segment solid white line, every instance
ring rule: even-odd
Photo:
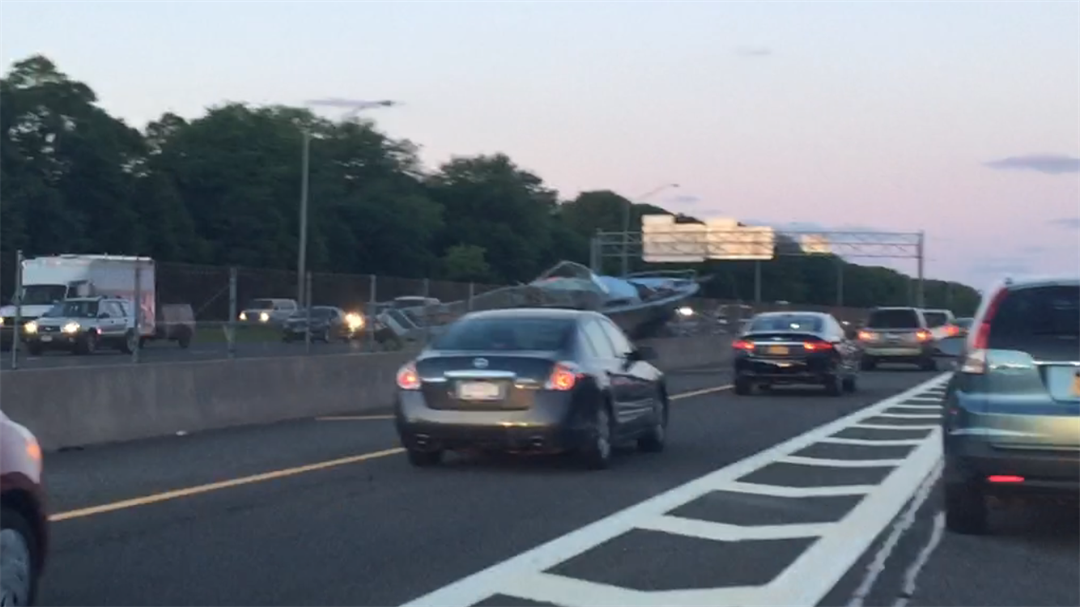
[[[930,430],[939,428],[939,425],[897,425],[875,424],[859,423],[852,426],[854,428],[885,430]]]
[[[943,397],[935,396],[914,396],[914,397],[907,398],[905,402],[918,403],[932,402],[936,402],[940,403],[943,399]]]
[[[750,607],[765,607],[769,605],[760,601],[760,590],[755,587],[736,587],[702,590],[681,590],[658,592],[642,591],[577,579],[550,573],[538,572],[521,575],[509,582],[498,593],[543,603],[550,603],[564,607],[658,607],[700,607],[704,605],[736,605]],[[719,603],[710,602],[719,598]]]
[[[819,458],[796,456],[788,456],[778,460],[778,463],[782,463],[815,466],[847,468],[893,467],[901,465],[906,460],[900,459],[886,459],[852,460]]]
[[[909,419],[940,419],[940,414],[928,414],[906,413],[894,413],[882,412],[875,417],[884,418]]]
[[[511,594],[528,598],[525,580],[537,580],[541,572],[636,528],[638,524],[653,519],[714,490],[738,486],[737,480],[786,456],[801,450],[918,393],[948,377],[943,374],[920,385],[769,448],[749,457],[637,504],[410,601],[405,607],[467,607],[496,594]],[[584,602],[589,605],[708,605],[712,607],[793,604],[814,605],[835,583],[835,579],[822,590],[820,584],[811,584],[816,590],[808,592],[805,588],[785,587],[781,593],[763,593],[763,589],[719,589],[638,593],[629,592],[614,600]],[[861,503],[871,503],[874,512],[856,517],[859,506],[844,520],[846,528],[854,527],[851,533],[831,533],[813,544],[831,546],[830,558],[823,558],[821,562],[830,566],[843,561],[848,551],[853,561],[866,549],[861,543],[864,536],[867,543],[893,518],[902,504],[894,504],[903,490],[914,490],[919,481],[911,482],[911,473],[896,469],[881,486],[859,487],[860,491],[887,488],[883,499],[868,498]],[[557,600],[559,604],[582,604],[583,597],[566,596],[571,601]],[[916,473],[924,477],[921,460],[915,459]],[[833,572],[838,577],[844,573],[843,569]],[[849,519],[858,524],[848,526]]]
[[[933,526],[930,539],[919,554],[917,558],[907,570],[900,597],[894,602],[893,607],[905,607],[915,594],[917,587],[917,580],[920,573],[929,560],[936,548],[942,540],[945,526],[945,512],[938,511],[933,520]]]
[[[943,407],[939,404],[899,404],[891,406],[890,409],[901,409],[924,410],[936,410],[940,411]]]
[[[708,540],[730,542],[758,540],[816,537],[823,535],[833,527],[836,523],[790,524],[741,526],[669,515],[664,515],[638,524],[636,528],[657,531]]]
[[[727,491],[766,496],[794,498],[863,495],[875,489],[877,485],[822,486],[800,487],[795,487],[743,482],[737,481],[715,486],[714,490]]]
[[[937,481],[941,476],[943,468],[940,459],[935,459],[936,463],[933,468],[930,475],[925,478],[904,514],[894,523],[892,531],[867,568],[867,574],[855,591],[846,607],[861,607],[881,573],[885,570],[885,564],[903,536],[915,523],[919,509],[930,496]],[[927,449],[937,457],[940,457],[940,444],[936,441],[927,445],[937,447],[937,449]]]
[[[825,443],[861,446],[912,446],[920,444],[924,439],[859,439],[836,437],[825,437],[818,442]]]
[[[941,452],[939,430],[929,437],[910,456],[905,466],[894,471],[876,491],[860,502],[842,521],[835,533],[826,534],[816,542],[770,584],[770,589],[778,599],[776,604],[809,606],[817,604],[851,568],[872,544],[881,531],[889,526],[908,500],[940,462]]]

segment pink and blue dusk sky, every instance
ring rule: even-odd
[[[322,97],[401,100],[405,105],[370,114],[387,133],[417,142],[429,167],[456,155],[503,152],[538,174],[567,199],[584,190],[612,189],[630,197],[671,181],[682,186],[650,201],[698,217],[733,217],[749,222],[927,232],[927,275],[982,285],[1006,272],[1078,273],[1080,248],[1080,2],[554,2],[196,2],[21,2],[4,0],[0,22],[0,58],[5,64],[43,52],[71,76],[93,86],[104,108],[139,128],[168,110],[190,118],[223,101],[296,104]],[[913,273],[912,260],[892,265]]]

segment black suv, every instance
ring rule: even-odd
[[[1080,279],[1007,281],[987,293],[975,317],[965,343],[959,348],[957,369],[949,383],[944,402],[943,432],[945,464],[944,494],[947,529],[961,533],[981,534],[988,530],[987,496],[1040,495],[1080,498]]]

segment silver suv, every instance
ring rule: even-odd
[[[882,307],[871,310],[866,326],[859,332],[858,337],[863,349],[861,364],[862,370],[873,370],[879,362],[915,364],[924,370],[933,371],[937,369],[935,357],[937,350],[936,342],[922,310],[912,307]]]
[[[130,302],[119,298],[102,297],[68,299],[58,304],[36,320],[24,325],[25,340],[30,354],[37,356],[48,350],[66,350],[78,354],[92,354],[100,347],[115,348],[129,354],[138,346],[138,338],[135,331],[133,310]]]

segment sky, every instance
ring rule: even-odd
[[[982,286],[1006,273],[1080,273],[1080,2],[1020,2],[555,2],[198,2],[4,1],[0,10],[0,56],[5,66],[34,53],[45,54],[70,76],[91,85],[106,110],[139,128],[168,110],[190,118],[223,101],[296,104],[318,98],[393,99],[404,104],[368,113],[383,131],[422,145],[422,159],[433,167],[455,155],[503,152],[569,198],[584,190],[611,189],[634,199],[668,182],[679,183],[647,201],[702,218],[727,217],[775,225],[926,233],[926,275]],[[890,265],[912,274],[916,262],[905,258]]]

